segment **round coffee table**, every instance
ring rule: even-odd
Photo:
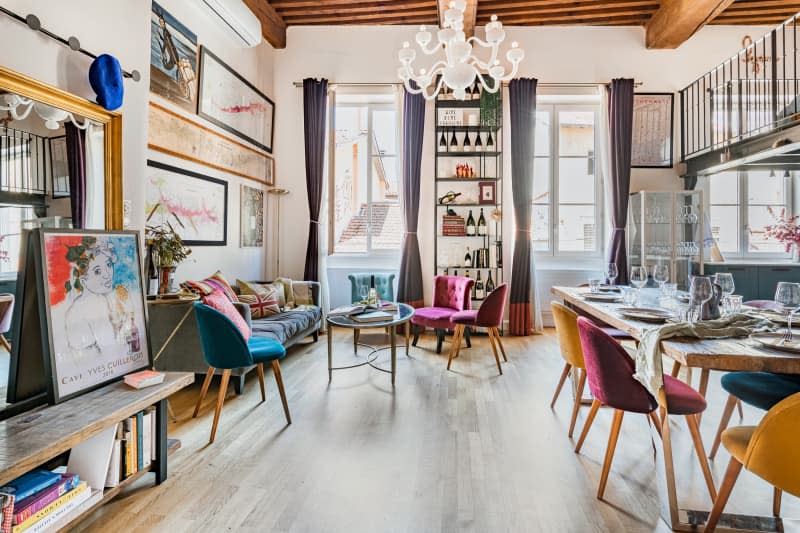
[[[329,381],[331,381],[333,370],[340,370],[354,368],[368,365],[377,370],[391,374],[391,384],[395,384],[396,362],[396,326],[405,324],[405,348],[407,357],[409,352],[410,326],[410,321],[415,311],[412,306],[398,302],[396,311],[386,311],[392,314],[391,318],[384,321],[372,322],[358,322],[347,316],[330,316],[326,317],[328,328],[327,334],[328,346],[328,365]],[[371,350],[364,361],[353,365],[338,367],[333,367],[332,363],[333,347],[333,328],[341,328],[353,330],[354,338],[354,350],[357,350],[359,345]],[[390,337],[390,345],[379,347],[358,342],[357,333],[361,330],[370,328],[388,328]],[[379,351],[391,349],[391,369],[387,370],[375,364]]]

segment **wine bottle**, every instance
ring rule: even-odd
[[[462,146],[462,151],[466,152],[470,152],[472,151],[472,147],[469,135],[469,133],[465,133],[464,140]]]
[[[495,284],[493,280],[491,270],[489,270],[488,275],[485,286],[485,291],[487,295],[494,291],[495,287]]]
[[[480,133],[476,134],[476,139],[474,145],[474,151],[477,152],[482,152],[484,148],[483,149],[483,145]]]
[[[378,294],[375,285],[375,276],[371,274],[370,279],[370,286],[368,294],[368,304],[373,305],[378,304]]]
[[[458,151],[458,144],[457,139],[454,130],[451,135],[450,144],[450,151]]]
[[[479,100],[481,95],[481,86],[479,82],[478,78],[476,78],[473,88],[472,93],[472,99],[475,100]]]
[[[442,132],[440,137],[439,144],[439,151],[442,152],[446,152],[447,150],[447,141],[444,132]]]
[[[438,204],[445,205],[453,203],[457,197],[463,193],[450,191],[438,199]]]
[[[472,213],[470,209],[466,223],[466,234],[469,236],[476,236],[476,227],[475,220]]]
[[[470,278],[470,272],[468,268],[465,272],[465,276],[466,278]]]
[[[486,221],[484,215],[483,208],[481,208],[478,220],[477,227],[477,233],[479,236],[483,236],[487,235],[487,228]]]
[[[476,280],[474,286],[475,295],[475,299],[481,300],[485,298],[485,293],[483,280],[482,282],[481,278],[481,274],[480,269],[477,273]]]
[[[486,151],[490,152],[495,150],[493,137],[491,132],[489,132],[486,145]]]
[[[503,266],[503,260],[502,241],[497,240],[499,241],[496,241],[496,264],[497,268],[502,268]]]
[[[453,274],[453,276],[458,276],[458,270],[456,269],[454,269]]]
[[[470,253],[469,247],[467,247],[467,251],[464,258],[464,266],[467,267],[471,267],[472,265],[472,257]]]
[[[148,263],[147,267],[148,285],[148,295],[158,295],[158,275],[157,270],[155,264],[155,259],[154,254],[151,247],[148,251]]]

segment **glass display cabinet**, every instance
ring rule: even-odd
[[[641,191],[630,195],[628,221],[626,230],[628,259],[630,266],[646,266],[651,277],[653,265],[667,264],[671,281],[677,283],[680,290],[688,290],[690,276],[702,274],[704,266],[704,221],[702,191]]]

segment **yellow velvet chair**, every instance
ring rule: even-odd
[[[774,486],[776,491],[781,490],[800,497],[800,449],[797,443],[797,432],[800,425],[800,392],[783,400],[770,409],[757,427],[745,426],[729,428],[722,435],[722,443],[732,456],[724,478],[705,528],[706,533],[715,531],[717,524],[740,472],[743,466],[750,471]]]
[[[556,403],[566,379],[573,367],[579,370],[579,376],[569,429],[568,436],[572,437],[577,418],[586,381],[586,373],[582,349],[579,336],[577,323],[578,313],[560,303],[553,301],[551,307],[558,337],[562,358],[566,361],[550,405],[552,409]]]

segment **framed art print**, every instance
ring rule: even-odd
[[[240,211],[241,217],[240,236],[240,247],[262,247],[264,243],[264,190],[243,185],[241,185],[240,192]]]
[[[140,247],[138,231],[38,230],[40,238],[37,254],[40,312],[47,341],[44,345],[50,357],[45,360],[52,383],[51,402],[57,403],[121,378],[126,374],[151,366],[145,300],[139,251]]]
[[[241,76],[206,48],[202,47],[200,60],[201,72],[197,114],[216,125],[266,151],[272,154],[275,105],[273,101]]]
[[[634,97],[631,164],[632,168],[671,168],[673,164],[673,103],[674,95],[670,93],[636,93]]]
[[[198,48],[196,35],[157,3],[153,0],[151,14],[150,74],[151,73],[150,91],[192,113],[196,111],[198,90],[197,67]]]
[[[481,204],[496,204],[496,183],[493,181],[482,181],[478,183],[479,188],[478,203]]]
[[[226,181],[151,160],[148,159],[145,190],[145,214],[156,224],[169,220],[174,226],[174,218],[180,219],[180,227],[175,227],[176,231],[187,246],[223,246],[227,245],[228,185]]]

